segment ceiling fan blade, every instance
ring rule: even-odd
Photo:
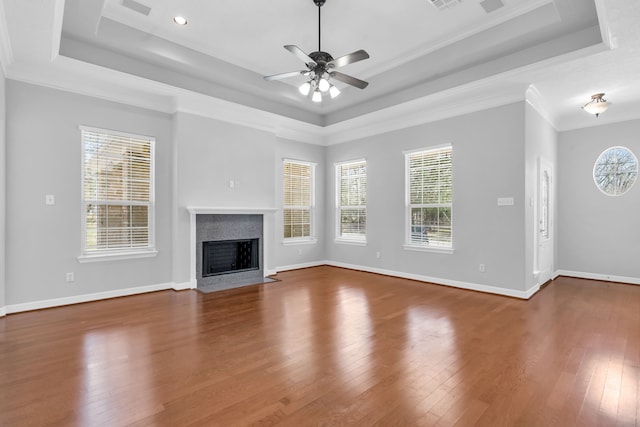
[[[283,73],[267,76],[263,76],[264,80],[272,81],[273,80],[278,80],[282,79],[296,76],[300,75],[304,75],[308,73],[307,69],[306,70],[298,71]]]
[[[294,45],[286,45],[283,47],[292,53],[300,59],[306,64],[311,64],[314,66],[316,65],[315,61],[310,57],[303,51],[298,47]]]
[[[355,87],[362,89],[366,88],[368,86],[368,82],[364,81],[342,73],[334,71],[329,73],[331,77],[337,80]]]
[[[327,66],[335,68],[343,67],[343,66],[369,58],[369,54],[364,50],[359,50],[343,56],[342,56],[331,61],[327,63]]]

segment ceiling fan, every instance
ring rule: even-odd
[[[314,4],[318,7],[318,50],[308,54],[295,45],[286,45],[283,47],[292,53],[304,62],[307,67],[307,70],[296,71],[272,75],[263,77],[266,80],[277,80],[302,75],[310,79],[299,87],[299,91],[306,96],[313,91],[312,100],[319,103],[322,99],[322,92],[329,92],[331,98],[335,98],[341,92],[329,80],[333,79],[364,90],[367,86],[368,82],[356,78],[336,71],[334,69],[369,58],[369,54],[364,50],[359,50],[335,59],[328,53],[321,50],[321,8],[325,3],[326,0],[313,0]]]

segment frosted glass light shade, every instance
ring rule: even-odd
[[[340,94],[340,90],[335,86],[331,85],[329,91],[331,98],[335,98],[336,97]]]
[[[321,102],[322,98],[321,92],[317,89],[316,89],[313,94],[312,99],[313,102]]]
[[[592,95],[592,100],[586,104],[582,107],[585,111],[598,117],[599,115],[607,110],[610,104],[602,97],[606,94],[602,93]]]
[[[309,93],[311,88],[311,84],[309,82],[305,82],[299,87],[299,91],[302,95],[307,96]]]
[[[323,78],[321,78],[318,83],[318,87],[320,91],[325,92],[330,89],[330,84],[327,79]]]

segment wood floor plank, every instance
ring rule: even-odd
[[[209,294],[167,291],[11,315],[0,319],[0,426],[314,426],[324,425],[389,426],[640,426],[640,286],[559,277],[528,301],[468,291],[327,266],[280,273],[276,282]]]

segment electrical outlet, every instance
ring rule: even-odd
[[[485,271],[485,264],[481,264],[483,263],[479,264],[479,272],[480,272],[484,273]]]
[[[298,255],[302,255],[302,249],[298,249],[297,251]]]
[[[74,282],[74,274],[73,272],[70,272],[66,273],[66,282]]]
[[[379,259],[381,258],[381,254],[378,250],[376,253],[376,258]]]
[[[45,195],[45,204],[48,205],[55,205],[55,195],[54,195],[49,194]]]

